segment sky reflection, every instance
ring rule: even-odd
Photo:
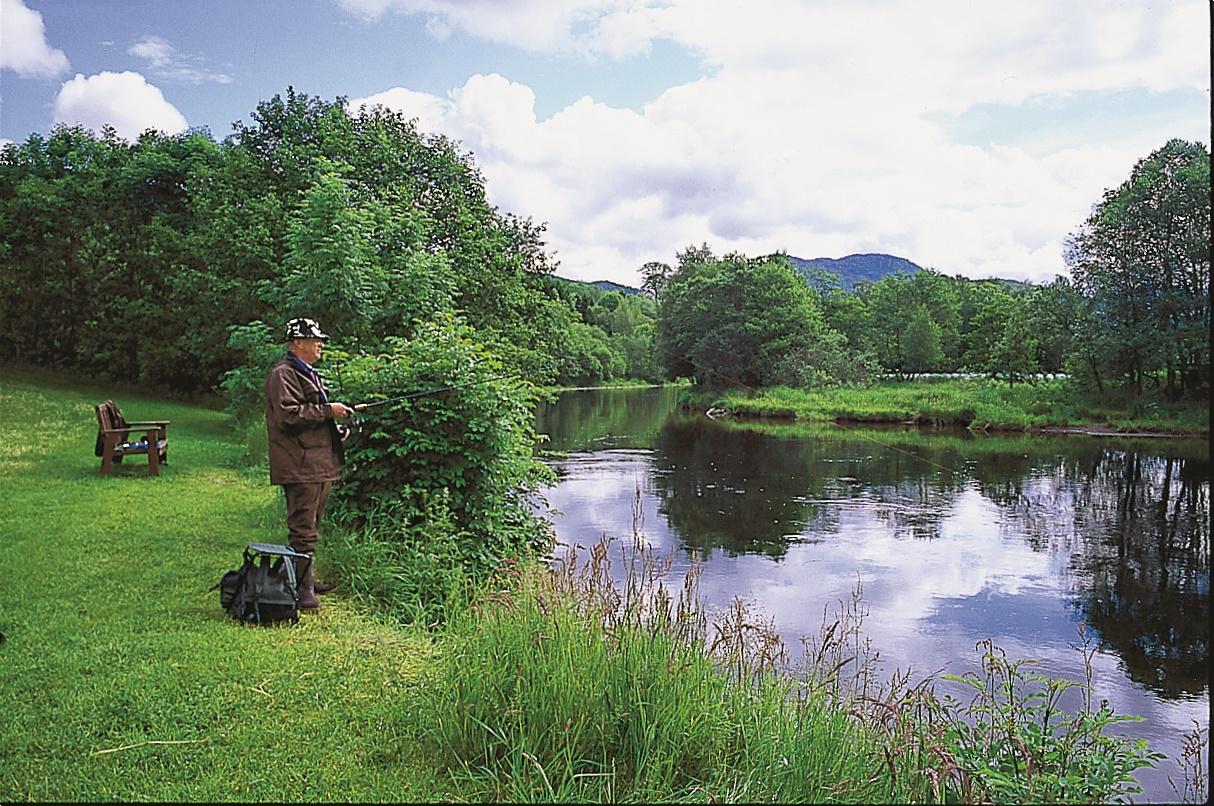
[[[642,508],[639,536],[662,556],[673,555],[671,584],[677,586],[695,554],[704,560],[700,592],[711,616],[722,613],[736,596],[753,603],[760,615],[773,620],[794,659],[800,656],[801,637],[817,633],[825,617],[837,612],[859,581],[867,611],[863,630],[880,652],[882,675],[910,668],[916,679],[937,671],[957,674],[978,668],[977,642],[990,637],[1012,657],[1035,658],[1035,672],[1078,680],[1085,676],[1077,626],[1087,619],[1083,586],[1093,580],[1083,542],[1108,537],[1102,491],[1075,482],[1066,464],[1050,459],[1019,469],[1021,475],[991,480],[971,463],[963,473],[884,476],[876,471],[878,454],[845,461],[821,455],[764,462],[749,461],[749,449],[715,453],[705,473],[694,477],[696,461],[660,448],[656,450],[633,449],[575,453],[553,462],[562,480],[548,492],[559,541],[588,546],[604,537],[633,541],[632,504],[639,491]],[[1208,681],[1183,684],[1178,695],[1168,696],[1134,681],[1116,646],[1106,644],[1093,657],[1096,696],[1108,698],[1117,712],[1142,715],[1147,721],[1121,726],[1124,734],[1145,737],[1166,754],[1178,756],[1181,736],[1196,721],[1208,726]],[[1175,800],[1167,775],[1179,780],[1178,768],[1170,765],[1139,775],[1150,800]],[[714,533],[710,539],[689,532],[705,522]],[[768,457],[789,449],[787,445],[760,451]],[[748,535],[762,532],[764,540],[748,542]],[[1208,618],[1208,593],[1199,602]]]

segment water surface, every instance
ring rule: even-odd
[[[1184,732],[1209,722],[1209,442],[1028,435],[976,437],[967,432],[739,424],[674,410],[675,389],[572,391],[538,411],[538,429],[549,436],[559,482],[547,492],[561,543],[588,546],[604,536],[632,541],[634,497],[640,494],[643,539],[663,554],[673,554],[676,578],[696,557],[704,562],[700,590],[711,612],[719,612],[740,595],[770,618],[793,651],[861,582],[867,614],[863,629],[880,653],[885,672],[910,668],[917,678],[939,670],[957,674],[977,668],[976,642],[990,637],[1012,657],[1033,657],[1041,673],[1083,680],[1083,658],[1078,649],[1080,622],[1097,640],[1094,688],[1117,711],[1146,717],[1121,732],[1150,740],[1153,748],[1178,758]],[[1144,800],[1175,801],[1182,774],[1171,762],[1141,774]]]

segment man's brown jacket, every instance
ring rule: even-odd
[[[270,480],[272,484],[306,483],[338,480],[344,457],[343,447],[334,421],[321,386],[297,368],[288,355],[274,365],[265,381],[266,415],[269,448]]]

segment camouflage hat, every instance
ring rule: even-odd
[[[330,338],[320,328],[316,321],[309,318],[299,317],[288,321],[286,325],[286,340],[301,339],[315,339],[324,340]]]

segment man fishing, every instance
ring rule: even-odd
[[[329,402],[327,391],[313,365],[320,358],[324,341],[329,338],[311,318],[294,318],[285,325],[287,354],[272,367],[265,381],[266,420],[269,443],[270,482],[283,487],[286,499],[286,520],[291,548],[309,555],[309,560],[296,560],[300,610],[316,610],[321,606],[317,595],[332,589],[332,584],[316,583],[312,560],[319,540],[318,525],[334,482],[339,480],[344,457],[342,441],[349,432],[335,422],[352,414],[353,409],[340,402]]]

